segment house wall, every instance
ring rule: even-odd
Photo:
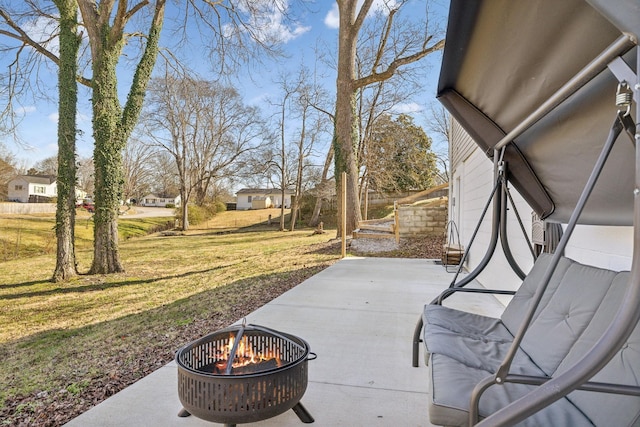
[[[239,210],[247,210],[252,208],[252,204],[251,200],[257,195],[241,194],[237,196],[237,200],[236,209]]]
[[[140,200],[140,205],[146,207],[165,207],[168,205],[173,205],[179,208],[181,199],[180,196],[173,198],[160,197],[153,195],[149,195],[144,197]]]
[[[51,198],[57,196],[57,186],[55,182],[50,184],[38,183],[31,183],[22,178],[17,178],[9,182],[8,186],[7,199],[10,201],[16,201],[24,203],[29,202],[29,196],[33,195]]]
[[[29,194],[29,183],[23,179],[17,178],[9,182],[8,187],[7,199],[10,201],[16,201],[24,203],[28,202]]]
[[[42,184],[30,183],[30,195],[34,195],[48,197],[57,197],[57,184],[58,183],[54,182],[48,185],[46,184]]]
[[[262,199],[266,198],[270,199],[270,206],[266,207],[280,207],[282,198],[282,194],[280,192],[267,194],[263,193],[257,193],[251,194],[245,193],[237,195],[237,202],[236,209],[238,210],[259,209],[252,204],[255,199]],[[284,204],[287,209],[291,207],[291,195],[286,194]]]
[[[469,145],[470,138],[457,123],[453,123],[454,137],[451,145],[450,152],[452,179],[450,183],[449,219],[455,221],[458,226],[462,244],[467,246],[493,187],[493,163],[480,149]],[[564,254],[578,262],[614,270],[630,270],[633,241],[632,227],[577,226]],[[478,281],[487,287],[503,289],[516,289],[522,281],[512,272],[499,243],[496,254],[484,272],[479,276]],[[509,242],[514,257],[526,273],[532,265],[532,258],[512,209],[508,211]],[[479,264],[485,253],[491,235],[491,207],[482,223],[475,242],[470,250],[465,267],[470,271]],[[515,189],[511,188],[511,192],[529,238],[531,238],[531,216],[532,210]]]
[[[254,197],[256,198],[252,198],[252,203],[251,201],[252,209],[264,209],[273,207],[272,203],[271,198],[267,197]]]
[[[273,207],[280,207],[281,205],[282,195],[281,191],[276,193],[272,193],[267,196],[272,200]],[[284,207],[287,209],[291,207],[291,195],[287,194],[285,194],[284,201]]]

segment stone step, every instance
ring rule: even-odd
[[[359,225],[359,229],[361,230],[365,230],[379,232],[386,232],[393,233],[394,231],[393,223],[388,224],[384,224],[360,223]]]
[[[353,238],[355,239],[362,238],[385,239],[394,239],[395,237],[396,236],[392,233],[380,232],[369,232],[358,230],[354,230],[353,233]]]

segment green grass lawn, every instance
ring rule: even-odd
[[[313,235],[309,229],[292,232],[278,232],[276,226],[263,225],[265,212],[225,212],[183,235],[165,236],[158,233],[130,239],[132,233],[142,235],[168,218],[128,219],[120,221],[121,239],[120,252],[127,273],[101,276],[82,275],[67,283],[53,283],[49,281],[55,265],[55,242],[52,216],[1,218],[0,235],[5,248],[6,260],[0,262],[0,381],[0,420],[30,420],[56,402],[66,399],[66,411],[80,400],[96,399],[96,392],[109,394],[109,381],[121,385],[123,378],[134,380],[167,362],[179,346],[206,333],[212,324],[226,325],[245,315],[292,284],[298,283],[336,260],[340,247],[326,243],[336,234]],[[77,257],[80,271],[87,271],[92,259],[92,226],[89,217],[78,219],[76,234],[78,241]]]

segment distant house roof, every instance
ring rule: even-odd
[[[244,188],[236,192],[237,195],[242,194],[261,194],[265,195],[274,194],[278,194],[282,192],[282,190],[278,189],[251,188]],[[293,190],[286,189],[284,194],[294,194]]]
[[[51,184],[57,180],[56,176],[52,175],[21,175],[15,178],[21,178],[30,183],[39,184],[44,184],[48,185]]]

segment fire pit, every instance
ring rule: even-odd
[[[303,423],[311,423],[315,421],[299,401],[306,390],[308,377],[307,362],[317,356],[310,352],[308,344],[301,338],[261,326],[244,323],[240,326],[232,326],[210,334],[185,346],[176,353],[178,368],[178,395],[184,409],[177,415],[182,416],[194,415],[198,418],[231,426],[263,420],[293,409]]]

